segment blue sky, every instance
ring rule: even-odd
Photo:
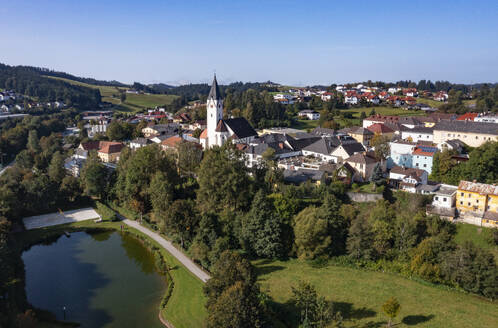
[[[0,0],[0,30],[2,34],[0,45],[0,62],[46,67],[82,76],[108,80],[181,83],[208,82],[215,70],[222,83],[237,81],[271,81],[295,85],[324,84],[371,80],[395,81],[402,79],[448,80],[454,82],[498,82],[498,1],[398,1],[291,1],[227,1],[87,0],[83,1],[69,0]]]

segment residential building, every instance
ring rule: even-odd
[[[456,120],[461,121],[474,121],[474,120],[478,115],[478,113],[472,112],[468,112],[464,114],[457,117]]]
[[[372,173],[375,166],[379,161],[373,157],[364,153],[358,153],[350,157],[345,160],[345,163],[349,164],[355,171],[355,173],[352,178],[353,181],[361,182],[368,181]]]
[[[316,120],[320,119],[320,113],[313,110],[303,110],[299,112],[298,111],[298,116],[301,117],[305,117],[310,120]]]
[[[368,117],[363,120],[362,124],[364,128],[367,128],[372,125],[376,123],[389,123],[394,124],[398,123],[399,117],[400,116],[392,116],[378,115],[374,115],[369,117]]]
[[[149,139],[139,137],[141,138],[137,138],[131,141],[129,145],[132,150],[137,150],[135,149],[141,148],[153,143],[154,142]]]
[[[488,114],[490,115],[480,115],[474,118],[474,122],[479,122],[494,123],[498,123],[498,115],[494,115]]]
[[[386,125],[382,123],[375,123],[371,125],[366,128],[371,131],[374,135],[379,135],[389,137],[387,138],[392,139],[395,133],[395,131]]]
[[[179,125],[176,123],[171,123],[167,124],[150,124],[146,127],[142,129],[142,134],[143,132],[144,137],[149,138],[162,135],[171,135],[176,134],[179,130]]]
[[[433,142],[437,144],[453,139],[457,139],[472,147],[478,147],[488,141],[498,141],[498,125],[493,123],[476,122],[468,121],[451,121],[443,120],[435,124],[433,134],[434,132]]]
[[[324,101],[330,101],[332,99],[333,95],[333,93],[327,92],[326,92],[321,95],[321,100]]]
[[[110,163],[119,161],[119,158],[121,151],[125,146],[120,142],[119,142],[100,141],[99,148],[97,152],[98,157],[100,158],[102,162],[106,163]]]
[[[432,173],[433,158],[438,149],[437,147],[427,146],[423,146],[419,145],[415,147],[412,153],[412,157],[413,167],[425,170],[430,174]]]
[[[474,182],[466,181],[460,181],[457,192],[456,199],[456,207],[462,220],[469,223],[486,226],[498,227],[498,186],[481,183]]]
[[[370,141],[374,135],[374,133],[368,129],[362,127],[358,127],[349,133],[350,136],[360,143],[367,146],[370,144]]]
[[[413,167],[412,153],[416,146],[416,144],[412,142],[404,140],[397,140],[399,141],[390,142],[390,155],[387,161],[387,167],[391,168],[395,166],[399,166],[411,168]]]
[[[424,141],[428,141],[432,142],[433,140],[433,128],[422,126],[416,126],[410,129],[406,128],[405,128],[401,130],[401,135],[402,139],[411,141],[415,142]]]

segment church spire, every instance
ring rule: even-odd
[[[209,99],[220,100],[221,98],[221,94],[218,85],[216,77],[216,74],[214,74],[214,78],[212,84],[208,97],[208,101]]]

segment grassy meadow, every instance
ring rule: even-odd
[[[497,304],[482,298],[447,288],[411,280],[392,274],[361,270],[331,265],[318,268],[297,260],[279,261],[258,260],[253,263],[257,269],[262,290],[268,293],[276,303],[279,318],[288,327],[298,327],[299,312],[290,301],[292,294],[291,287],[296,286],[299,280],[304,280],[314,285],[319,295],[333,302],[334,310],[340,311],[344,319],[344,327],[385,327],[387,318],[381,309],[382,304],[392,296],[396,297],[401,305],[401,310],[395,321],[398,327],[432,327],[436,328],[485,327],[495,327],[498,322],[498,308]]]
[[[466,241],[470,241],[481,248],[489,251],[493,253],[495,257],[496,262],[498,263],[498,245],[493,245],[490,241],[492,238],[493,228],[481,227],[469,224],[461,223],[457,223],[457,233],[455,237],[455,242],[458,244],[462,244]]]
[[[157,106],[161,106],[169,104],[179,96],[160,94],[126,94],[126,98],[125,102],[121,103],[120,98],[120,90],[125,90],[129,89],[124,87],[104,86],[99,86],[80,82],[68,79],[56,77],[49,77],[51,78],[58,79],[75,85],[79,85],[91,88],[99,89],[102,97],[102,101],[114,104],[114,109],[121,112],[129,112],[131,113],[140,111],[147,108],[152,108]]]

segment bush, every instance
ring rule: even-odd
[[[104,221],[116,221],[119,219],[118,218],[115,212],[110,208],[106,205],[98,201],[96,203],[96,210]]]

